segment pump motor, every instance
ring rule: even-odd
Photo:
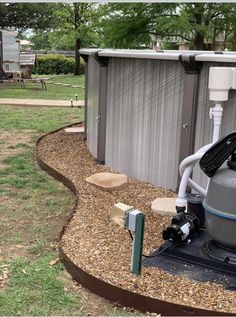
[[[189,213],[181,212],[172,218],[171,223],[163,232],[163,238],[164,240],[168,240],[175,244],[176,244],[180,243],[184,241],[190,236],[199,230],[199,224],[200,226],[199,220],[196,215],[192,214],[194,213]]]

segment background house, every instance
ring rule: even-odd
[[[0,32],[0,67],[4,73],[11,77],[18,77],[20,73],[20,42],[18,38],[17,37],[17,32],[1,31]]]

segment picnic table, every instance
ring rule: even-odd
[[[42,87],[42,89],[47,90],[46,81],[50,79],[48,78],[16,78],[11,78],[7,79],[1,80],[2,83],[20,83],[20,84],[22,88],[26,88],[26,84],[31,82],[32,83],[40,83]]]
[[[50,79],[48,78],[33,78],[27,79],[21,78],[20,81],[23,88],[25,88],[25,83],[29,82],[36,83],[41,83],[42,87],[42,89],[43,89],[47,90],[46,81]]]

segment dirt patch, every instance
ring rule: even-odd
[[[6,165],[0,162],[0,170],[1,170],[7,167],[6,166]],[[1,155],[2,159],[4,158],[2,157]]]
[[[116,310],[116,306],[112,303],[98,296],[86,289],[75,281],[73,281],[70,275],[70,274],[65,271],[64,270],[60,277],[60,280],[64,283],[66,290],[70,290],[74,292],[79,295],[80,299],[80,304],[79,311],[77,311],[77,315],[96,316],[101,316],[108,315],[108,312],[112,312],[112,311]]]
[[[24,144],[26,146],[32,143],[32,135],[36,134],[35,133],[34,131],[29,130],[25,130],[21,132],[10,132],[2,130],[0,130],[0,160],[2,160],[10,156],[13,156],[25,150]],[[2,169],[6,168],[6,165],[0,162],[0,169]],[[20,146],[16,146],[20,144],[22,145]]]
[[[17,143],[22,143],[26,144],[31,142],[32,135],[36,134],[34,130],[23,130],[15,132],[13,131],[7,131],[0,129],[0,136],[1,144],[6,144],[9,148],[9,146],[19,144]]]
[[[6,260],[14,259],[20,257],[25,257],[29,255],[28,251],[28,247],[27,245],[13,244],[7,244],[5,245],[1,245],[0,248],[0,258]]]
[[[82,137],[75,135],[68,135],[61,131],[55,134],[47,136],[39,145],[38,150],[39,155],[48,165],[53,167],[73,181],[79,192],[79,205],[77,211],[68,226],[61,242],[64,251],[71,260],[82,269],[96,277],[109,283],[136,293],[182,305],[187,305],[204,309],[236,313],[236,292],[225,290],[221,285],[208,282],[196,282],[182,276],[173,275],[162,271],[157,268],[143,268],[142,275],[135,277],[130,272],[131,241],[127,233],[110,220],[109,214],[112,207],[115,203],[120,202],[134,206],[146,213],[146,219],[144,243],[144,253],[149,253],[155,249],[162,243],[161,234],[164,226],[168,223],[170,218],[165,216],[155,215],[151,212],[151,202],[158,197],[172,197],[174,193],[131,178],[126,187],[120,191],[104,192],[86,183],[85,179],[92,174],[102,172],[110,172],[109,167],[98,165],[88,152]]]

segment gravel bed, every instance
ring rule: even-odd
[[[196,282],[183,277],[167,273],[157,268],[143,268],[141,275],[136,277],[130,273],[130,260],[132,243],[127,232],[110,220],[109,214],[112,207],[115,203],[120,202],[133,206],[144,212],[146,216],[144,243],[144,253],[148,254],[157,248],[162,243],[161,234],[163,229],[169,222],[169,216],[154,215],[151,211],[151,202],[158,197],[173,197],[175,193],[129,177],[129,183],[119,191],[105,192],[85,182],[86,178],[94,173],[112,171],[109,167],[98,165],[86,148],[82,134],[66,133],[62,130],[45,138],[38,144],[38,155],[49,165],[73,181],[79,192],[79,205],[62,238],[61,243],[64,251],[71,260],[82,269],[96,277],[109,283],[139,294],[179,304],[217,311],[236,313],[236,295],[234,291],[225,290],[221,285],[208,282]]]

